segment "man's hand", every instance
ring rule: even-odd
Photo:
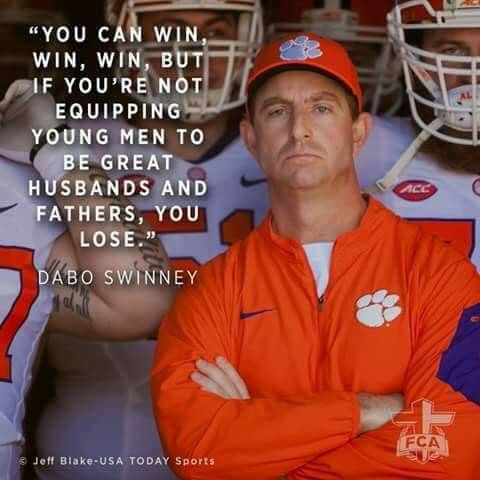
[[[55,117],[55,102],[52,96],[48,94],[34,94],[32,81],[27,80],[16,80],[9,88],[0,104],[0,117],[1,121],[0,130],[0,148],[12,151],[30,152],[34,143],[34,139],[31,129],[47,129],[56,127],[59,123]]]
[[[359,393],[357,396],[360,407],[360,427],[359,432],[360,434],[380,428],[391,420],[393,416],[400,412],[404,407],[404,396],[400,393],[385,395],[374,395],[366,393]]]
[[[201,386],[203,391],[209,392],[226,399],[249,399],[250,395],[244,381],[233,366],[224,357],[217,357],[214,364],[201,359],[196,362],[196,366],[198,370],[191,375],[191,379],[196,383]],[[404,399],[403,394],[376,395],[365,393],[359,393],[357,396],[359,402],[361,414],[360,417],[360,434],[380,428],[391,420],[393,416],[401,411],[404,407],[403,403]]]
[[[196,366],[198,370],[191,375],[191,379],[196,383],[202,387],[202,390],[212,393],[225,399],[231,399],[244,400],[250,398],[248,390],[243,380],[233,366],[224,358],[219,356],[215,359],[215,364],[213,364],[201,359],[196,362]]]

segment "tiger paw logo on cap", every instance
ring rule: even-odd
[[[323,52],[320,48],[320,42],[316,40],[310,40],[307,35],[297,36],[295,39],[290,39],[281,44],[279,48],[280,52],[280,58],[285,61],[294,60],[304,60],[317,58],[323,55]]]

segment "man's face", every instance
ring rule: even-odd
[[[272,184],[299,189],[311,189],[333,181],[353,168],[352,155],[356,153],[353,146],[353,124],[347,98],[341,86],[331,79],[318,73],[307,71],[287,71],[275,75],[264,83],[255,95],[254,110],[251,114],[253,119],[253,125],[247,122],[242,130],[247,145],[257,160]]]
[[[144,32],[144,37],[147,42],[155,42],[153,26],[178,27],[197,27],[199,39],[206,38],[208,41],[217,40],[229,41],[237,39],[238,31],[237,19],[235,15],[218,11],[209,11],[180,10],[176,11],[170,11],[146,13],[139,15],[139,22]],[[219,58],[211,59],[209,63],[209,89],[215,89],[222,88],[228,63],[228,59],[225,57]],[[202,76],[202,71],[191,67],[184,75],[188,77]],[[159,76],[173,76],[171,70],[162,72],[158,66],[155,66],[155,61],[151,61]],[[198,46],[191,49],[198,50]]]
[[[439,54],[462,56],[480,56],[480,28],[460,28],[452,29],[427,30],[423,32],[421,48]],[[421,147],[421,151],[433,154],[440,164],[449,169],[454,169],[476,174],[480,174],[480,159],[478,147],[452,143],[433,136]],[[451,90],[458,87],[472,85],[472,75],[450,75],[444,77],[447,90]],[[435,114],[431,107],[418,103],[417,109],[421,118],[428,124],[433,120]],[[462,132],[446,126],[440,131],[455,138],[471,139],[472,132]],[[469,67],[469,63],[463,64],[459,62],[444,62],[445,67],[465,69]],[[420,91],[422,96],[426,97],[430,96],[418,80],[416,89]],[[441,85],[439,77],[431,75],[437,84]],[[430,58],[430,63],[435,63]]]
[[[454,29],[438,29],[426,30],[424,33],[421,47],[426,50],[435,53],[448,55],[480,57],[480,28],[456,28]],[[472,81],[471,76],[459,75],[445,75],[447,89],[449,90],[464,85],[471,85]],[[469,68],[468,63],[464,64],[457,62],[453,64],[446,62],[443,64],[448,67],[459,68]],[[435,63],[430,58],[429,63]],[[434,79],[438,82],[438,78]]]

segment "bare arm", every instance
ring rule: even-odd
[[[145,232],[149,229],[145,222],[140,223],[140,216],[135,209],[135,219],[130,221],[123,212],[119,222],[98,223],[94,222],[80,223],[74,220],[68,224],[69,234],[58,240],[50,256],[49,267],[54,270],[87,270],[92,272],[94,280],[93,285],[85,286],[80,280],[77,285],[69,286],[55,285],[56,302],[50,325],[52,330],[84,336],[91,336],[116,340],[142,338],[155,335],[161,318],[169,306],[173,296],[173,288],[163,285],[145,285],[143,272],[158,273],[168,270],[168,259],[159,239],[146,239]],[[90,242],[94,232],[100,230],[107,234],[115,230],[122,235],[126,232],[134,232],[135,247],[80,247],[80,233],[83,229],[85,239]],[[57,205],[96,206],[119,207],[124,213],[126,207],[134,208],[125,197],[63,197],[56,195]],[[107,176],[99,168],[83,172],[77,171],[64,177],[73,181],[84,180],[89,186],[94,182],[107,182]],[[130,285],[120,285],[116,276],[117,272],[133,273],[133,279],[139,272],[140,284],[136,280]],[[73,295],[77,302],[78,310],[73,308],[67,299]],[[86,324],[91,327],[85,331]],[[107,271],[112,272],[105,277]]]
[[[75,170],[66,174],[63,170],[65,154],[79,154],[78,147],[65,145],[47,146],[42,142],[33,149],[32,129],[50,129],[59,126],[55,116],[55,104],[51,95],[34,95],[30,81],[18,81],[11,86],[0,106],[3,123],[0,132],[0,147],[6,150],[12,160],[33,166],[44,179],[50,182],[68,182],[71,186],[83,182],[88,193],[94,185],[98,186],[94,195],[76,196],[62,196],[59,192],[55,199],[65,218],[65,207],[70,206],[76,209],[66,225],[69,232],[55,242],[48,263],[48,273],[55,289],[54,310],[49,326],[51,330],[89,337],[118,340],[142,338],[156,333],[161,318],[171,303],[174,290],[167,285],[146,285],[143,273],[156,274],[169,270],[167,256],[159,240],[145,237],[149,227],[126,197],[109,195],[106,189],[108,178],[103,171],[94,166],[87,170]],[[64,273],[68,271],[90,271],[94,280],[88,285],[79,281],[66,285],[65,279],[57,280],[56,272]],[[120,239],[120,247],[108,246],[100,248],[93,246],[92,237],[98,230],[110,237],[111,232],[117,232]],[[94,218],[97,209],[104,208],[107,222],[79,222],[78,208],[88,208]],[[133,279],[129,285],[121,285],[116,276],[116,272],[133,274]],[[124,246],[124,235],[130,235],[131,246]],[[117,212],[113,219],[108,214],[113,211]],[[111,272],[109,278],[105,277],[106,272]],[[82,233],[84,241],[83,249],[81,243]]]

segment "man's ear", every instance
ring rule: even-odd
[[[352,127],[353,131],[353,157],[356,158],[360,152],[367,140],[372,126],[372,116],[366,112],[361,112],[353,123]]]
[[[257,158],[256,153],[256,142],[254,128],[249,118],[243,119],[240,123],[240,134],[247,149],[250,153],[255,159]]]

